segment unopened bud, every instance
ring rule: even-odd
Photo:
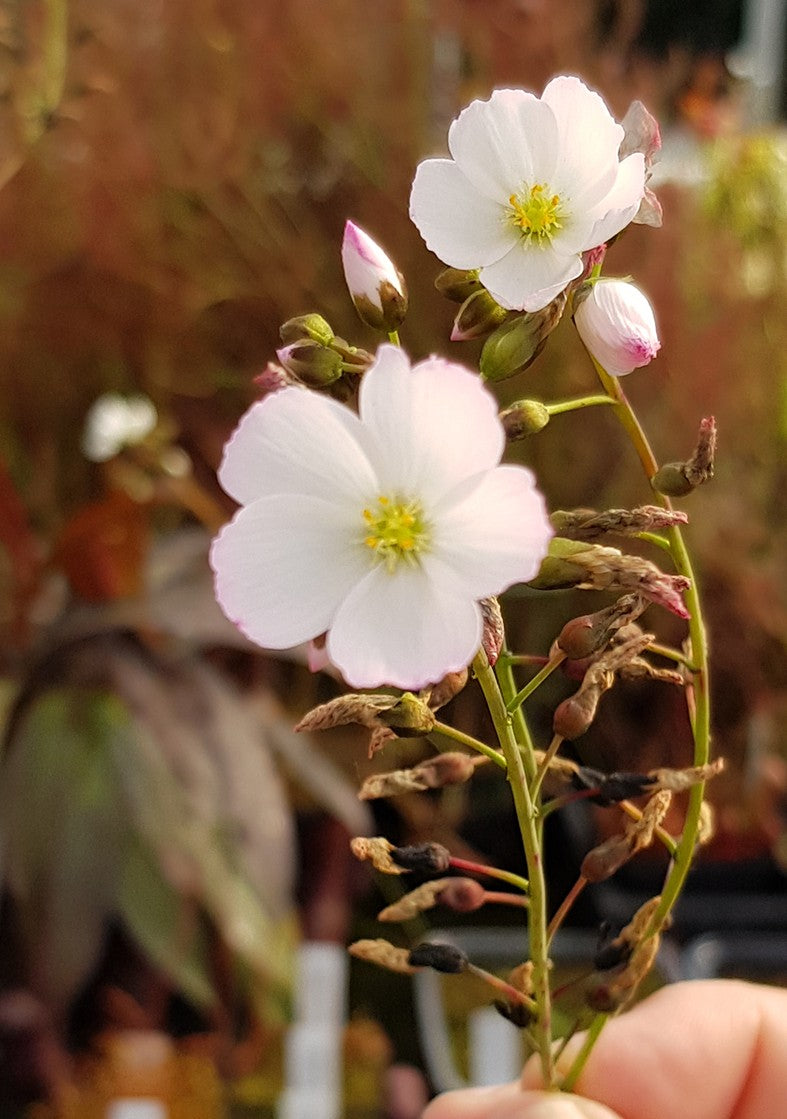
[[[343,374],[342,358],[336,351],[314,340],[305,339],[290,344],[277,350],[277,355],[284,368],[301,382],[311,388],[320,388],[328,386],[339,379]]]
[[[632,284],[624,280],[600,279],[579,290],[574,297],[574,320],[579,334],[589,353],[608,374],[619,377],[647,364],[655,357],[660,347],[653,310],[645,295]]]
[[[451,341],[467,341],[486,336],[507,320],[508,312],[497,303],[485,288],[481,287],[475,291],[463,302],[456,315],[450,337]]]
[[[459,974],[466,969],[468,962],[466,954],[454,945],[425,942],[416,946],[410,951],[408,961],[412,967],[428,967],[445,974]]]
[[[393,332],[401,325],[407,312],[408,302],[405,282],[401,274],[390,259],[373,239],[351,221],[346,221],[341,253],[346,283],[357,312],[362,321],[376,330]]]
[[[478,270],[466,270],[451,268],[447,268],[438,275],[435,281],[435,288],[448,299],[457,303],[463,303],[474,293],[483,287],[478,278]]]
[[[329,347],[333,340],[334,333],[329,323],[320,315],[316,313],[309,313],[289,319],[280,327],[279,332],[281,340],[286,346],[299,341],[310,340]]]
[[[507,319],[487,340],[481,354],[479,366],[482,377],[486,380],[495,382],[507,379],[521,372],[531,364],[542,350],[550,333],[557,325],[564,311],[567,297],[564,292],[539,312],[530,312]]]
[[[501,412],[500,417],[508,441],[516,441],[541,431],[550,421],[550,414],[546,406],[541,402],[534,400],[520,400]]]

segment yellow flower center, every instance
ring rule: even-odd
[[[544,184],[535,184],[529,190],[525,189],[509,197],[510,218],[514,225],[521,229],[524,239],[529,243],[533,241],[541,245],[550,240],[555,232],[562,227],[563,210],[560,196],[556,194],[550,195]]]
[[[364,544],[375,553],[377,559],[385,563],[389,571],[393,571],[401,560],[411,563],[416,562],[419,554],[429,547],[429,533],[420,503],[380,495],[375,507],[363,509],[364,533]]]

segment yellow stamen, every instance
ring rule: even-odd
[[[511,195],[509,199],[511,220],[522,232],[524,239],[530,242],[534,240],[542,245],[552,239],[553,234],[562,227],[563,209],[560,196],[556,194],[548,195],[544,184],[536,184],[530,188]]]
[[[361,514],[368,530],[363,539],[364,544],[375,553],[377,558],[385,563],[389,570],[394,570],[400,559],[412,563],[417,561],[418,554],[429,547],[429,533],[420,504],[415,501],[405,501],[382,494],[377,500],[377,509],[365,508]]]

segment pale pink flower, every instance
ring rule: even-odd
[[[267,649],[286,649],[327,633],[326,648],[331,661],[353,687],[420,688],[468,665],[483,638],[481,600],[535,575],[553,534],[543,499],[526,467],[499,464],[506,443],[495,400],[477,377],[459,365],[433,357],[412,367],[401,349],[384,344],[360,385],[359,416],[327,396],[289,386],[251,406],[227,446],[219,474],[223,487],[243,506],[214,542],[211,553],[218,599],[226,614],[254,641]]]
[[[473,101],[449,127],[448,144],[452,159],[428,159],[418,167],[411,194],[410,215],[430,249],[445,263],[459,269],[477,269],[480,281],[503,308],[537,312],[548,304],[583,272],[582,253],[603,243],[622,230],[638,211],[645,188],[645,161],[641,152],[618,158],[624,133],[599,95],[589,90],[576,76],[553,78],[540,98],[521,89],[496,90],[487,101]]]
[[[607,373],[613,376],[622,376],[649,363],[661,348],[653,310],[646,296],[629,281],[610,279],[601,279],[593,283],[588,294],[579,304],[574,313],[574,320],[580,337],[590,353]]]

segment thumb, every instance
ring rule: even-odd
[[[508,1084],[489,1088],[477,1088],[448,1092],[436,1098],[423,1113],[422,1119],[504,1119],[620,1119],[619,1115],[602,1104],[576,1096],[544,1091],[523,1091],[518,1084]]]

